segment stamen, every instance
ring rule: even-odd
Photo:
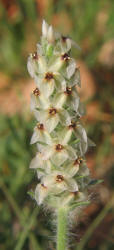
[[[57,175],[56,177],[56,181],[60,183],[60,182],[64,181],[64,177],[61,175]]]
[[[68,95],[71,95],[72,93],[72,91],[71,87],[66,87],[66,91],[64,93]]]
[[[40,130],[44,130],[44,126],[41,122],[40,124],[37,124],[37,128]]]
[[[41,184],[42,188],[47,189],[47,187],[43,184]]]
[[[67,127],[70,129],[75,129],[76,127],[76,123],[75,123],[71,121],[71,124]]]
[[[74,161],[74,165],[78,165],[77,164],[79,165],[83,163],[83,158],[79,157]]]
[[[35,52],[32,54],[32,58],[35,60],[39,59],[38,58],[38,56],[37,52]]]
[[[82,118],[81,117],[78,113],[77,118],[78,119]]]
[[[33,93],[35,96],[39,96],[40,94],[40,92],[38,88],[37,87],[34,91],[33,89]]]
[[[53,79],[54,78],[53,73],[49,72],[48,71],[45,75],[45,80],[49,81]]]
[[[66,42],[66,41],[68,38],[69,37],[63,36],[62,37],[62,41],[65,42]]]
[[[67,53],[64,53],[61,57],[62,60],[67,61],[71,58],[70,57]]]
[[[79,191],[74,191],[76,192],[71,192],[71,194],[74,194],[72,195],[77,196],[79,193]]]
[[[58,111],[54,108],[50,108],[49,111],[50,116],[51,115],[55,115],[57,112]]]
[[[64,146],[63,148],[63,145],[59,144],[57,144],[55,149],[57,149],[55,150],[61,152],[59,151],[63,150]]]

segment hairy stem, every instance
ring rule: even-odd
[[[68,210],[64,207],[60,208],[58,210],[57,227],[57,250],[66,250],[67,244],[67,223],[68,217],[67,219]]]

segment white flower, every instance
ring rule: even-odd
[[[55,72],[54,73],[53,68],[48,69],[48,71],[44,68],[43,70],[44,72],[39,73],[38,76],[35,76],[35,81],[37,86],[44,96],[46,98],[50,97],[54,91],[55,88],[59,90],[62,90],[63,89],[65,85],[65,81],[62,76],[62,75],[57,72]]]
[[[60,138],[59,140],[59,138],[54,140],[53,140],[51,144],[50,145],[46,145],[46,146],[41,144],[37,144],[37,145],[39,152],[41,152],[43,156],[43,159],[46,160],[50,159],[53,164],[57,166],[59,166],[63,164],[67,159],[73,160],[77,157],[76,152],[76,150],[72,147],[65,142],[67,141],[65,141]]]
[[[48,196],[48,192],[49,192],[48,188],[46,187],[42,184],[38,184],[36,187],[35,192],[35,199],[38,205],[41,205],[46,197]]]
[[[70,191],[71,192],[79,191],[78,190],[78,186],[76,182],[72,177],[74,176],[70,175],[72,174],[66,173],[63,171],[53,171],[52,174],[45,176],[41,178],[41,181],[45,187],[46,186],[49,189],[51,193],[56,194],[60,193],[66,190]]]
[[[27,67],[28,71],[32,78],[36,76],[35,75],[39,74],[37,73],[39,72],[44,69],[42,68],[45,67],[46,64],[46,60],[45,62],[44,57],[36,52],[34,53],[29,55],[27,63]]]
[[[44,97],[48,98],[53,92],[55,88],[59,90],[63,89],[65,85],[65,80],[63,76],[58,72],[61,67],[62,67],[63,63],[61,57],[56,58],[55,61],[53,61],[48,65],[45,58],[43,56],[39,56],[39,58],[37,64],[37,75],[35,70],[33,70],[32,74],[32,78],[34,75],[35,81],[37,86],[44,96]],[[32,67],[31,65],[30,70]],[[31,72],[31,70],[28,71]],[[34,65],[33,66],[34,68]]]
[[[37,73],[38,61],[38,56],[36,52],[34,54],[30,54],[28,58],[27,65],[27,67],[28,71],[32,78],[33,78],[36,73]]]
[[[38,178],[39,178],[44,175],[49,174],[51,171],[52,164],[51,164],[50,160],[45,160],[44,161],[43,156],[39,151],[34,158],[32,160],[29,167],[32,169],[34,169],[38,170],[37,173]]]
[[[67,109],[72,109],[77,112],[77,111],[79,107],[80,100],[76,90],[75,88],[72,88],[68,86],[68,87],[65,88],[64,95],[68,96],[67,97],[65,101],[66,108],[67,107],[69,108]]]
[[[55,129],[59,122],[64,125],[67,125],[69,123],[70,119],[70,117],[67,111],[62,108],[63,105],[65,101],[65,95],[60,95],[56,97],[55,96],[54,100],[49,102],[47,107],[44,109],[45,108],[41,105],[39,105],[38,110],[35,110],[34,113],[37,120],[39,122],[44,124],[44,126],[49,133],[51,132]],[[60,100],[59,98],[60,96]]]
[[[66,173],[63,171],[53,171],[51,174],[44,176],[41,177],[41,184],[38,184],[35,190],[35,200],[37,201],[38,205],[42,204],[47,196],[55,194],[53,195],[55,195],[59,194],[65,191],[73,192],[77,192],[78,190],[78,185],[76,181],[72,178],[75,174],[76,173]]]
[[[85,130],[82,126],[81,124],[71,121],[70,121],[69,125],[64,129],[63,133],[64,141],[66,141],[67,144],[71,138],[72,135],[74,135],[74,138],[71,143],[74,146],[75,150],[79,150],[81,156],[84,155],[87,150],[88,146],[88,140],[87,135]],[[60,136],[62,137],[61,133]]]
[[[34,132],[31,139],[30,144],[33,144],[37,142],[42,142],[46,144],[51,144],[52,139],[51,138],[51,137],[47,131],[46,132],[44,125],[42,123],[38,123],[40,124],[36,124],[38,125],[34,128]]]
[[[62,38],[58,41],[57,45],[62,52],[66,53],[70,51],[72,46],[80,50],[80,47],[76,44],[77,43],[73,41],[70,37],[62,36],[58,38]]]
[[[32,112],[35,108],[36,109],[40,107],[44,107],[44,109],[48,107],[49,105],[49,100],[44,97],[41,92],[38,88],[35,88],[32,93],[31,96],[31,101],[30,105]]]

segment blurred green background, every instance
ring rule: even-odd
[[[91,194],[92,202],[83,212],[79,219],[78,225],[74,226],[71,232],[72,243],[69,249],[73,250],[90,249],[101,250],[114,249],[114,221],[113,204],[114,184],[113,180],[114,176],[114,161],[113,154],[114,138],[112,114],[114,109],[113,92],[114,41],[113,27],[114,21],[114,4],[113,0],[34,0],[0,0],[0,105],[1,109],[0,120],[0,192],[0,250],[7,250],[13,249],[18,250],[51,250],[55,249],[54,236],[55,229],[51,223],[50,211],[45,211],[39,210],[35,203],[26,192],[35,187],[37,179],[33,171],[29,170],[29,164],[36,151],[34,147],[29,145],[30,139],[35,122],[33,117],[29,110],[30,94],[33,88],[34,84],[27,72],[26,65],[28,54],[35,51],[36,42],[40,39],[42,18],[44,18],[58,30],[65,35],[69,35],[79,44],[82,49],[81,51],[74,50],[73,52],[81,71],[82,87],[80,94],[81,98],[85,103],[87,107],[87,115],[83,118],[83,122],[88,132],[88,135],[96,142],[96,147],[87,153],[87,162],[93,177],[97,178],[104,179],[104,183],[93,189]]]

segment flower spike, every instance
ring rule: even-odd
[[[65,206],[68,208],[76,206],[77,202],[87,202],[88,198],[87,193],[88,184],[90,183],[90,175],[85,159],[85,154],[92,143],[88,138],[87,134],[80,121],[80,117],[82,117],[84,113],[83,107],[77,91],[77,85],[81,87],[80,72],[75,60],[71,55],[71,50],[72,46],[79,49],[78,45],[73,40],[58,33],[53,30],[52,26],[48,25],[45,20],[43,20],[42,27],[42,32],[41,43],[37,44],[37,51],[29,56],[27,65],[29,73],[35,82],[35,86],[31,94],[31,109],[37,121],[30,143],[32,144],[36,143],[38,152],[31,162],[29,167],[37,172],[38,182],[34,193],[34,197],[38,205],[44,204],[52,207],[58,209]]]

